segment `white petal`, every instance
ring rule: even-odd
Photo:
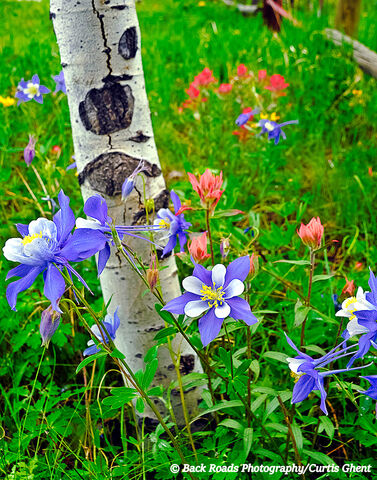
[[[90,220],[79,217],[76,220],[76,228],[78,229],[83,228],[96,229],[100,229],[101,227],[101,225],[99,221],[94,220]]]
[[[51,239],[56,240],[57,234],[57,228],[54,222],[51,221],[44,218],[39,218],[29,223],[29,235],[38,234],[42,233],[42,237],[47,237]]]
[[[182,283],[183,288],[188,292],[193,293],[199,295],[203,295],[199,292],[202,290],[203,286],[203,282],[198,278],[194,276],[189,276],[184,279]]]
[[[223,286],[225,280],[226,268],[223,264],[218,264],[213,267],[212,272],[212,281],[216,288]]]
[[[12,238],[7,240],[3,248],[4,255],[9,261],[18,262],[26,264],[33,264],[36,262],[27,262],[28,258],[24,255],[24,247],[21,238]]]
[[[237,279],[235,279],[231,281],[227,287],[224,292],[225,294],[224,298],[230,298],[241,295],[243,293],[244,289],[244,284],[241,280]]]
[[[335,316],[342,317],[348,317],[348,318],[353,315],[351,314],[345,310],[342,309],[342,310],[337,311],[335,314]]]
[[[199,301],[192,301],[187,303],[184,309],[185,314],[190,317],[194,318],[200,315],[205,311],[209,309],[208,303],[205,301],[197,300]]]
[[[302,372],[298,372],[298,368],[305,362],[305,360],[288,357],[286,361],[290,364],[289,365],[290,370],[296,374],[302,374]]]
[[[354,318],[349,322],[347,326],[347,330],[350,336],[351,337],[352,337],[359,334],[367,333],[368,331],[368,329],[358,323],[357,318]]]
[[[215,316],[218,318],[225,318],[229,316],[231,310],[229,305],[225,302],[220,306],[215,309]]]

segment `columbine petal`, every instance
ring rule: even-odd
[[[185,306],[188,302],[195,301],[199,300],[201,298],[197,295],[190,293],[187,292],[182,295],[170,301],[164,306],[162,310],[165,310],[175,314],[185,314],[184,310]]]
[[[224,287],[225,289],[229,285],[232,280],[237,279],[243,282],[249,274],[250,268],[250,256],[244,256],[238,258],[229,264],[226,275]]]
[[[69,206],[70,201],[69,197],[64,194],[63,190],[61,190],[58,196],[59,206],[60,204],[60,210],[54,215],[53,220],[56,225],[58,234],[57,233],[57,238],[60,244],[63,244],[71,232],[75,225],[75,218],[74,214],[72,210]]]
[[[212,273],[212,272],[208,270],[201,265],[200,264],[196,264],[194,269],[193,272],[193,276],[198,277],[203,283],[207,285],[211,285]]]
[[[231,308],[231,310],[229,315],[236,320],[242,320],[249,326],[254,324],[258,322],[257,318],[251,311],[249,303],[245,300],[241,298],[237,297],[232,298],[227,300],[227,302]]]
[[[306,399],[311,392],[315,389],[316,385],[315,379],[308,375],[302,375],[298,380],[293,389],[293,391],[291,403],[294,404],[302,401]]]
[[[6,297],[9,304],[12,310],[16,310],[15,305],[16,307],[17,297],[18,293],[28,289],[34,282],[36,278],[41,272],[44,269],[38,265],[37,267],[31,268],[29,272],[23,277],[15,281],[8,285],[6,292]]]
[[[201,295],[201,291],[203,288],[203,284],[201,280],[195,276],[191,276],[187,277],[182,281],[182,285],[185,290],[189,292],[193,293],[197,295]]]
[[[172,190],[170,194],[171,199],[174,207],[174,212],[177,213],[181,206],[181,200],[180,200],[178,195]]]
[[[44,289],[44,295],[50,300],[52,308],[57,312],[62,313],[58,305],[58,300],[63,296],[65,289],[65,282],[60,271],[53,264],[49,264],[47,271],[44,274],[44,280],[45,284]]]
[[[226,268],[223,264],[218,264],[213,267],[212,272],[212,282],[216,287],[217,288],[224,285],[225,276],[226,272]]]
[[[100,276],[106,265],[111,253],[110,245],[107,242],[105,246],[99,253],[98,258],[98,276]]]
[[[88,198],[84,206],[84,213],[88,216],[96,219],[103,225],[107,223],[111,222],[111,218],[108,215],[108,208],[105,199],[101,195],[97,194]]]
[[[226,299],[241,295],[243,293],[244,289],[244,284],[241,280],[237,279],[233,279],[224,290],[225,295],[224,298],[227,298]]]
[[[220,319],[215,316],[215,313],[213,307],[204,316],[199,319],[198,326],[201,337],[201,340],[204,347],[208,345],[211,341],[215,339],[220,332],[223,321],[223,319]]]
[[[231,309],[229,305],[225,302],[220,306],[216,308],[215,309],[215,314],[217,318],[219,318],[223,319],[228,317],[230,313]]]
[[[204,312],[209,309],[208,302],[200,300],[194,300],[196,301],[192,301],[188,302],[184,308],[184,313],[188,316],[192,318],[194,318],[200,315]]]

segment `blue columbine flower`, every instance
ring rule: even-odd
[[[43,104],[43,94],[47,94],[51,92],[46,86],[40,85],[40,81],[38,75],[34,75],[31,80],[26,81],[22,78],[17,88],[18,89],[15,95],[16,98],[18,98],[18,105],[23,102],[27,102],[34,99],[38,103]]]
[[[145,165],[144,160],[141,160],[136,168],[130,176],[126,178],[122,186],[122,200],[125,200],[131,193],[134,188],[137,175],[145,170]]]
[[[330,363],[334,362],[340,358],[351,355],[355,352],[345,352],[354,346],[345,347],[341,349],[346,340],[342,342],[325,355],[317,359],[315,359],[299,350],[289,337],[285,334],[288,343],[299,355],[293,358],[286,358],[292,372],[298,379],[294,387],[291,403],[294,404],[305,400],[311,392],[317,390],[320,392],[321,401],[320,408],[327,416],[326,398],[327,394],[324,388],[324,378],[330,375],[345,372],[356,369],[369,367],[372,363],[361,367],[341,369],[337,370],[319,371]],[[340,351],[336,351],[340,348]]]
[[[249,120],[251,116],[257,115],[260,111],[260,109],[259,108],[255,108],[249,112],[244,112],[239,115],[235,123],[240,127],[246,124]]]
[[[105,316],[103,323],[111,339],[114,341],[116,337],[116,332],[120,325],[120,320],[118,314],[118,307],[113,316],[109,315],[109,314]],[[91,355],[100,352],[100,350],[92,339],[87,342],[88,348],[83,352],[83,356]],[[105,343],[109,342],[107,335],[104,333],[105,337],[104,341],[101,331],[97,325],[97,323],[90,328],[93,334],[100,342]]]
[[[265,133],[268,133],[268,140],[273,139],[276,146],[279,142],[281,135],[285,141],[286,136],[282,128],[283,127],[290,124],[299,124],[298,120],[289,121],[279,124],[273,121],[265,119],[261,119],[258,124],[262,129],[258,136],[260,136]]]
[[[31,286],[39,274],[43,272],[44,286],[44,294],[50,301],[54,310],[60,312],[58,301],[65,291],[65,282],[60,270],[66,267],[70,273],[74,275],[88,288],[84,280],[73,268],[69,262],[77,262],[87,259],[103,248],[105,242],[101,233],[86,229],[76,230],[72,235],[71,232],[75,224],[75,217],[69,205],[70,199],[61,190],[58,197],[60,209],[54,216],[52,221],[45,218],[39,218],[28,225],[20,224],[15,225],[23,238],[13,238],[7,240],[3,249],[4,256],[11,261],[17,262],[21,264],[8,272],[7,278],[16,277],[21,277],[7,286],[6,297],[12,310],[16,310],[17,295]]]
[[[194,268],[193,274],[183,280],[182,285],[186,291],[183,295],[168,302],[163,309],[176,314],[185,314],[190,317],[197,317],[205,313],[199,320],[198,326],[203,346],[207,346],[219,333],[224,319],[229,316],[236,320],[242,320],[248,325],[255,324],[258,320],[253,314],[247,301],[239,297],[244,291],[244,281],[250,272],[250,256],[243,256],[231,262],[227,268],[221,264],[215,265],[211,271],[198,264]]]
[[[356,296],[350,297],[346,299],[342,302],[342,309],[337,312],[336,316],[346,317],[350,320],[345,331],[341,334],[343,338],[348,339],[357,335],[361,335],[358,344],[359,348],[348,364],[348,368],[353,364],[356,359],[361,358],[368,352],[371,346],[377,349],[377,281],[372,271],[370,271],[369,285],[372,292],[365,292],[359,286]]]
[[[113,244],[111,224],[112,226],[112,220],[108,213],[108,207],[104,198],[101,195],[97,194],[92,196],[85,202],[84,209],[84,213],[89,217],[93,218],[94,220],[79,218],[76,221],[77,232],[83,229],[90,229],[98,232],[103,237],[104,241],[102,249],[100,249],[98,259],[98,275],[100,275],[105,267],[111,253],[110,244]],[[152,243],[152,242],[136,233],[157,231],[161,229],[159,226],[151,225],[136,225],[132,226],[114,226],[121,240],[126,236],[137,238]],[[126,250],[124,250],[133,264],[135,262]]]
[[[165,238],[169,240],[163,250],[163,257],[172,251],[173,251],[176,245],[178,236],[181,252],[184,252],[184,246],[187,241],[187,230],[191,225],[191,223],[185,221],[184,214],[176,215],[181,207],[181,202],[177,194],[172,190],[170,195],[173,203],[175,215],[167,208],[160,209],[157,213],[157,217],[154,223],[162,229],[168,232]]]
[[[66,87],[65,83],[64,74],[63,70],[57,75],[52,77],[56,84],[56,88],[54,93],[59,93],[57,92],[61,91],[65,94],[67,93],[66,91]]]
[[[372,375],[370,376],[365,376],[359,377],[365,379],[371,384],[369,385],[371,385],[368,390],[360,392],[372,398],[373,399],[377,400],[377,375]]]

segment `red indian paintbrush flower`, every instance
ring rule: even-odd
[[[204,232],[201,236],[197,236],[193,238],[191,243],[187,246],[190,254],[196,263],[200,263],[200,262],[204,261],[210,257],[210,254],[207,253],[207,232]]]
[[[206,169],[205,173],[199,176],[199,181],[192,173],[188,173],[189,180],[193,187],[200,197],[202,205],[207,208],[208,207],[212,214],[224,191],[221,188],[223,181],[221,171],[219,176],[214,175],[209,169]]]
[[[270,77],[270,84],[264,87],[264,88],[269,90],[273,92],[279,92],[289,86],[289,83],[286,83],[285,80],[284,76],[283,76],[279,74],[275,74]],[[281,93],[281,95],[286,95],[283,93]]]
[[[218,92],[224,94],[229,93],[232,89],[232,84],[228,83],[223,83],[222,85],[221,83],[218,89]]]
[[[354,283],[354,280],[348,280],[347,276],[346,278],[346,282],[342,290],[342,294],[347,294],[351,297],[352,297],[355,291],[356,287]]]
[[[317,249],[321,246],[322,237],[324,232],[324,228],[321,222],[319,217],[315,218],[313,217],[310,222],[306,225],[302,223],[299,230],[297,232],[299,236],[305,245],[312,249]]]
[[[248,70],[246,66],[244,64],[240,64],[237,68],[237,75],[238,77],[245,76],[248,74]]]

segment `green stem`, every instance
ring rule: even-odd
[[[212,266],[214,266],[215,265],[214,258],[213,243],[211,230],[210,223],[210,212],[208,207],[206,210],[206,226],[208,233],[210,248],[211,254],[211,258]]]
[[[315,254],[313,250],[311,248],[310,253],[310,265],[309,282],[307,299],[306,299],[305,304],[308,308],[310,305],[310,301],[312,289],[313,278],[315,263]],[[301,332],[300,347],[302,348],[304,343],[305,331],[306,322],[308,317],[308,314],[306,314],[305,318],[302,324]]]

